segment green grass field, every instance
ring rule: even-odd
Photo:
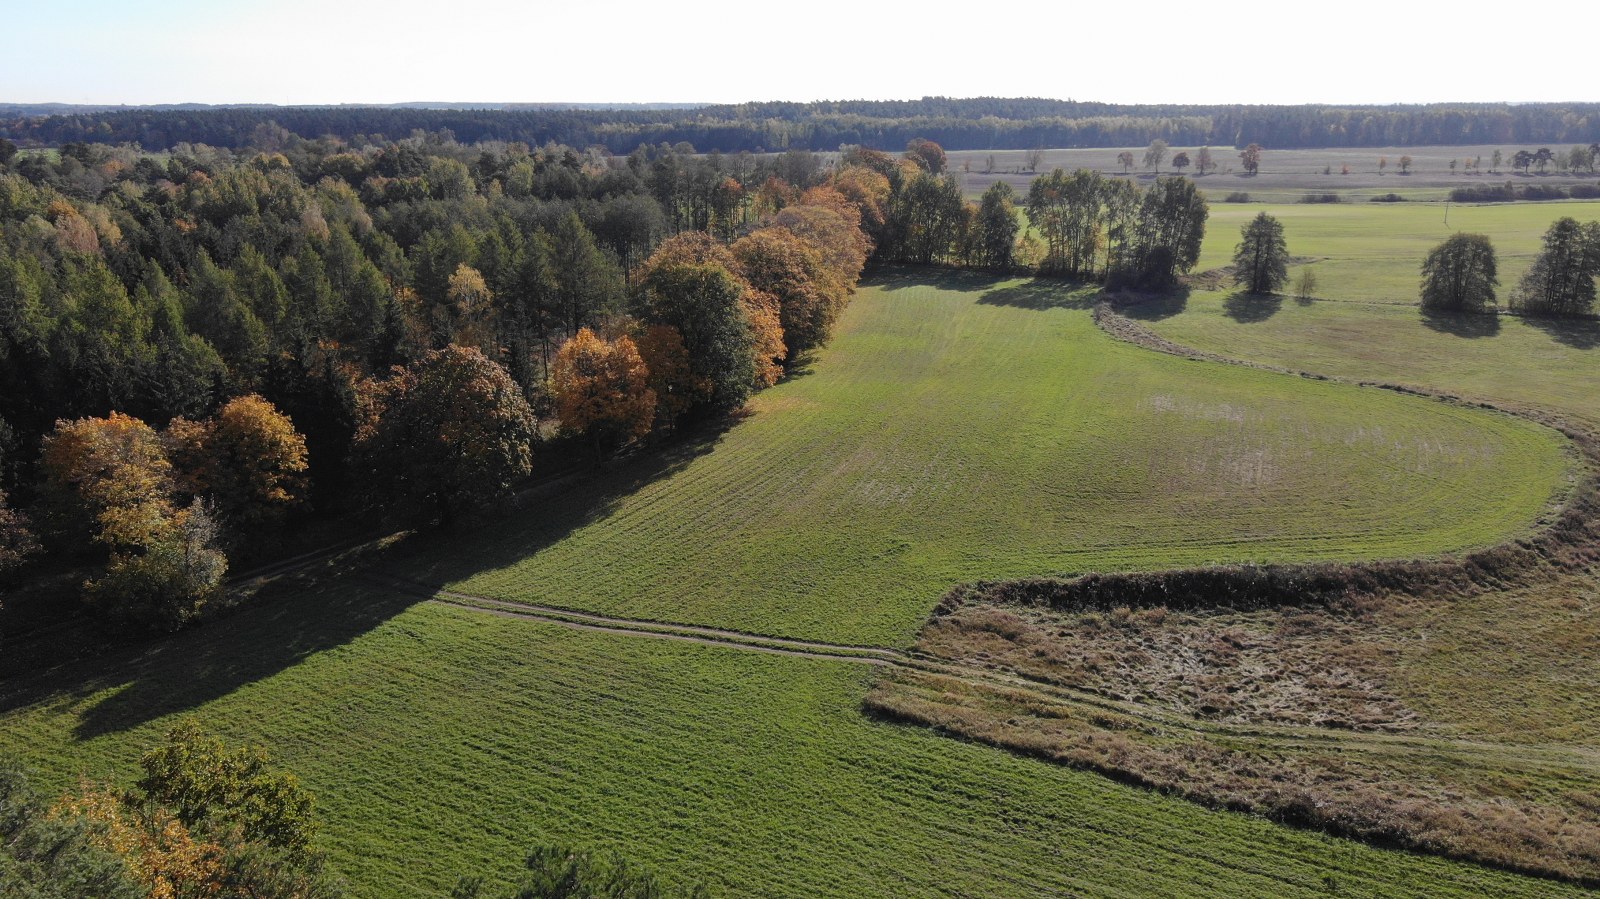
[[[288,599],[169,642],[124,663],[64,669],[29,691],[36,703],[7,713],[0,744],[45,767],[51,783],[65,787],[79,775],[128,777],[140,748],[157,742],[166,717],[190,711],[228,740],[262,740],[317,793],[334,866],[349,877],[357,897],[438,896],[463,872],[513,873],[521,849],[537,839],[615,848],[673,881],[702,880],[720,896],[1170,896],[1174,895],[1339,896],[1561,896],[1579,892],[1548,883],[1288,829],[1249,816],[1207,810],[1093,776],[864,717],[859,711],[870,668],[577,632],[425,604],[408,607],[373,591],[332,589]]]
[[[1314,265],[1320,279],[1314,303],[1287,298],[1244,298],[1221,291],[1195,291],[1179,309],[1168,304],[1140,313],[1161,336],[1204,350],[1298,370],[1431,387],[1518,406],[1556,411],[1600,427],[1600,394],[1592,388],[1600,374],[1600,326],[1588,321],[1545,321],[1508,316],[1425,315],[1415,306],[1421,258],[1446,233],[1427,220],[1442,215],[1442,206],[1295,206],[1269,209],[1283,221],[1292,254],[1330,257]],[[1600,203],[1452,206],[1451,224],[1490,235],[1500,256],[1501,304],[1537,250],[1539,237],[1555,218],[1568,214],[1582,221],[1600,219]],[[1215,206],[1199,269],[1224,264],[1237,238],[1237,223],[1253,215],[1250,207]]]
[[[637,471],[623,470],[591,492],[581,492],[463,542],[443,541],[404,565],[410,575],[466,592],[616,614],[847,643],[904,645],[938,597],[954,584],[975,579],[1228,561],[1413,556],[1486,544],[1529,527],[1549,500],[1565,465],[1556,436],[1517,420],[1413,398],[1170,358],[1116,342],[1095,328],[1086,310],[1036,307],[1079,298],[1057,286],[947,276],[906,278],[866,290],[811,373],[758,396],[753,415],[711,447],[640,484]]]
[[[85,775],[128,780],[139,752],[186,713],[232,741],[263,741],[318,794],[333,862],[361,896],[438,896],[461,873],[514,870],[519,850],[537,839],[614,848],[677,883],[701,878],[720,895],[1576,896],[1569,887],[1280,827],[1242,814],[1214,812],[1090,775],[862,716],[872,667],[564,629],[430,604],[389,591],[335,581],[145,647],[0,686],[0,750],[18,752],[58,789]],[[752,416],[713,441],[616,469],[598,482],[486,529],[426,545],[394,568],[479,594],[838,642],[904,645],[946,588],[972,578],[1237,560],[1406,556],[1477,546],[1528,530],[1565,484],[1568,461],[1555,434],[1511,417],[1413,397],[1169,357],[1117,342],[1093,328],[1082,294],[1047,285],[900,273],[864,290],[812,371],[760,396]]]
[[[1502,301],[1536,256],[1544,230],[1559,217],[1570,216],[1582,221],[1600,219],[1600,201],[1566,201],[1549,203],[1449,204],[1446,224],[1446,203],[1232,204],[1213,202],[1197,271],[1229,265],[1243,225],[1263,211],[1282,221],[1289,251],[1294,256],[1313,257],[1318,281],[1316,296],[1334,300],[1402,304],[1417,303],[1421,261],[1433,247],[1455,232],[1485,233],[1491,237],[1499,259]],[[1299,272],[1291,268],[1291,279]]]

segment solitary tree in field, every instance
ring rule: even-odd
[[[1217,165],[1210,150],[1209,146],[1203,146],[1197,151],[1195,163],[1198,174],[1202,176],[1215,169]]]
[[[1026,155],[1026,165],[1029,172],[1037,172],[1043,160],[1043,148],[1035,148],[1028,151]]]
[[[1247,173],[1253,176],[1258,172],[1262,148],[1257,144],[1251,142],[1239,155],[1243,166]]]
[[[1388,164],[1388,158],[1385,156],[1381,156],[1378,162],[1378,168],[1380,176],[1384,174]]]
[[[1496,255],[1488,237],[1480,234],[1457,233],[1434,248],[1422,263],[1421,304],[1424,309],[1451,311],[1481,311],[1493,305],[1498,282]]]
[[[1491,160],[1491,172],[1497,171],[1503,162],[1503,152],[1497,149],[1492,153]]]
[[[1572,217],[1564,217],[1553,224],[1543,237],[1543,249],[1510,297],[1511,309],[1527,314],[1559,316],[1584,315],[1592,313],[1596,294],[1594,278],[1600,271],[1600,223],[1580,224]]]
[[[1302,268],[1296,280],[1294,289],[1296,298],[1303,300],[1313,300],[1317,286],[1318,280],[1314,267],[1308,265]]]
[[[1117,161],[1124,169],[1125,174],[1129,172],[1135,163],[1135,158],[1131,151],[1124,151],[1118,154]]]
[[[1168,149],[1168,143],[1161,139],[1154,139],[1146,150],[1143,159],[1144,166],[1151,169],[1159,175],[1159,166],[1166,156]]]
[[[1520,169],[1526,174],[1534,159],[1534,155],[1526,150],[1518,150],[1511,159],[1514,170]]]
[[[1261,295],[1273,293],[1287,280],[1287,267],[1288,255],[1282,224],[1276,219],[1264,212],[1242,228],[1242,240],[1237,246],[1234,256],[1235,276],[1237,281],[1248,293]]]
[[[1190,158],[1186,152],[1179,152],[1172,158],[1172,167],[1180,173],[1191,164]]]
[[[1555,159],[1555,154],[1548,148],[1542,147],[1533,153],[1531,157],[1533,164],[1537,166],[1542,174],[1544,174],[1549,163]]]
[[[1408,155],[1402,155],[1397,162],[1400,170],[1400,174],[1405,175],[1409,175],[1409,170],[1413,163],[1412,157]]]

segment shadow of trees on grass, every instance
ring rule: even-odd
[[[125,731],[165,716],[193,710],[253,683],[265,680],[317,654],[351,642],[424,600],[416,595],[359,581],[342,572],[313,582],[288,580],[269,586],[243,608],[172,636],[114,647],[87,658],[0,680],[0,716],[40,703],[79,702],[108,689],[108,695],[82,710],[73,736],[82,740]],[[533,510],[484,518],[474,526],[424,533],[403,539],[360,567],[390,570],[403,566],[406,575],[435,583],[464,578],[485,569],[505,566],[565,538],[573,531],[611,513],[623,499],[655,480],[667,477],[713,450],[737,418],[710,423],[656,450],[601,467],[556,494],[532,500]]]
[[[1524,316],[1523,320],[1530,326],[1543,332],[1557,342],[1576,349],[1592,349],[1600,345],[1600,320],[1581,318],[1559,318]]]
[[[1283,297],[1277,294],[1252,294],[1242,291],[1234,291],[1223,300],[1223,311],[1229,317],[1242,324],[1258,323],[1269,319],[1282,309]]]
[[[1446,333],[1465,338],[1476,338],[1497,336],[1501,329],[1501,323],[1498,315],[1494,313],[1453,312],[1447,311],[1425,309],[1422,312],[1422,320],[1425,327],[1440,333]]]

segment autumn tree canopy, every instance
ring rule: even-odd
[[[370,417],[358,433],[355,457],[358,479],[364,484],[371,505],[402,514],[431,513],[448,522],[465,510],[507,492],[514,483],[531,473],[535,418],[519,388],[504,369],[475,349],[452,346],[431,352],[372,390]]]
[[[559,350],[552,371],[552,386],[557,412],[564,428],[588,436],[596,446],[612,446],[644,437],[649,431],[656,413],[656,393],[650,387],[648,370],[634,342],[625,335],[612,342],[598,337],[589,328],[583,328]]]

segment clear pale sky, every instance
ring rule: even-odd
[[[937,4],[892,2],[676,0],[550,3],[545,0],[273,0],[249,3],[215,0],[0,0],[0,102],[327,104],[419,101],[732,102],[747,100],[900,99],[925,96],[1035,96],[1132,103],[1374,103],[1467,100],[1585,100],[1598,94],[1589,56],[1568,36],[1590,31],[1600,15],[1542,7],[1527,13],[1498,3],[1486,14],[1468,3],[1384,2],[1274,3],[1207,2],[1169,3],[1054,2]]]

